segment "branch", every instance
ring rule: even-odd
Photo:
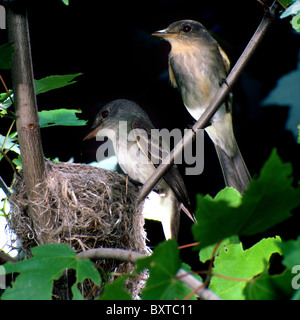
[[[77,256],[79,258],[86,258],[94,260],[99,259],[112,259],[122,261],[129,261],[135,263],[139,259],[146,257],[145,255],[140,253],[128,250],[115,248],[98,248],[96,249],[90,249],[84,252],[80,252]],[[220,300],[220,298],[216,296],[213,292],[208,289],[203,287],[203,283],[202,283],[197,279],[183,269],[179,269],[175,277],[193,291],[203,300]]]
[[[43,186],[45,171],[45,164],[41,139],[38,112],[35,92],[32,63],[27,12],[23,5],[15,7],[7,7],[7,21],[8,37],[9,41],[14,43],[14,53],[12,57],[12,80],[16,113],[16,123],[23,167],[23,174],[26,187],[27,196],[33,203]],[[42,231],[50,219],[46,213],[42,215],[41,210],[38,206],[32,204],[29,208],[28,213],[34,224],[38,241],[42,244],[47,242]]]
[[[139,197],[139,202],[143,201],[163,176],[171,167],[175,158],[182,154],[183,148],[192,141],[199,129],[204,129],[221,104],[229,93],[232,87],[245,67],[263,38],[267,30],[274,18],[274,14],[276,7],[275,1],[267,14],[265,14],[259,26],[242,54],[227,78],[206,110],[192,128],[185,134],[183,138],[175,147],[171,152],[162,162],[146,183],[144,184]]]
[[[145,257],[145,255],[137,252],[123,249],[113,248],[98,248],[96,249],[90,249],[86,251],[80,252],[77,256],[78,258],[97,259],[111,259],[123,261],[127,261],[136,262],[137,259]]]
[[[29,192],[39,183],[43,181],[45,169],[43,153],[39,127],[39,121],[34,84],[33,75],[29,34],[28,20],[26,10],[22,10],[17,12],[10,8],[7,11],[7,24],[9,41],[14,43],[14,47],[15,51],[12,60],[12,79],[15,98],[15,105],[17,118],[16,122],[23,166],[24,177],[26,182],[27,188]]]

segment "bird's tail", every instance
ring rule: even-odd
[[[226,186],[232,187],[239,191],[242,194],[249,184],[251,180],[251,177],[247,168],[237,144],[235,140],[236,149],[235,147],[235,152],[233,156],[228,156],[225,150],[223,150],[219,145],[215,144],[216,151],[220,162]]]

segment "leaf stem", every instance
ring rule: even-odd
[[[179,247],[180,251],[182,249],[190,248],[188,247],[193,247],[199,245],[199,242],[195,242],[193,243],[192,243],[180,246]]]

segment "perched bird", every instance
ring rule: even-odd
[[[161,140],[157,133],[147,114],[134,102],[128,100],[120,99],[113,101],[102,107],[97,115],[91,131],[84,139],[85,140],[97,136],[107,136],[111,141],[120,166],[124,172],[133,180],[143,184],[148,180],[169,150],[165,150],[165,145],[158,142]],[[193,219],[188,210],[189,202],[187,191],[181,176],[176,166],[173,166],[164,176],[157,186],[157,191],[159,195],[159,211],[153,210],[150,217],[146,215],[146,218],[161,221],[166,239],[172,238],[177,239],[179,229],[180,211],[182,209]]]
[[[192,20],[182,20],[173,23],[165,29],[153,33],[154,36],[163,38],[171,43],[171,50],[169,54],[169,72],[170,80],[173,86],[178,88],[180,92],[185,106],[194,119],[198,120],[209,105],[218,90],[225,80],[230,67],[230,62],[226,54],[217,42],[200,23]],[[237,189],[241,194],[247,187],[251,178],[243,159],[234,136],[232,125],[232,117],[231,102],[228,98],[221,106],[212,118],[209,125],[205,129],[214,144],[221,166],[226,185]]]

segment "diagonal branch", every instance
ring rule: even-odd
[[[261,22],[247,46],[225,81],[208,107],[192,128],[192,129],[187,132],[182,139],[162,162],[146,183],[144,184],[139,196],[139,202],[143,201],[163,176],[171,167],[175,158],[181,154],[185,146],[191,142],[199,129],[204,129],[221,104],[229,93],[232,87],[245,67],[263,38],[268,28],[273,20],[276,7],[275,0],[269,12],[265,14]]]

